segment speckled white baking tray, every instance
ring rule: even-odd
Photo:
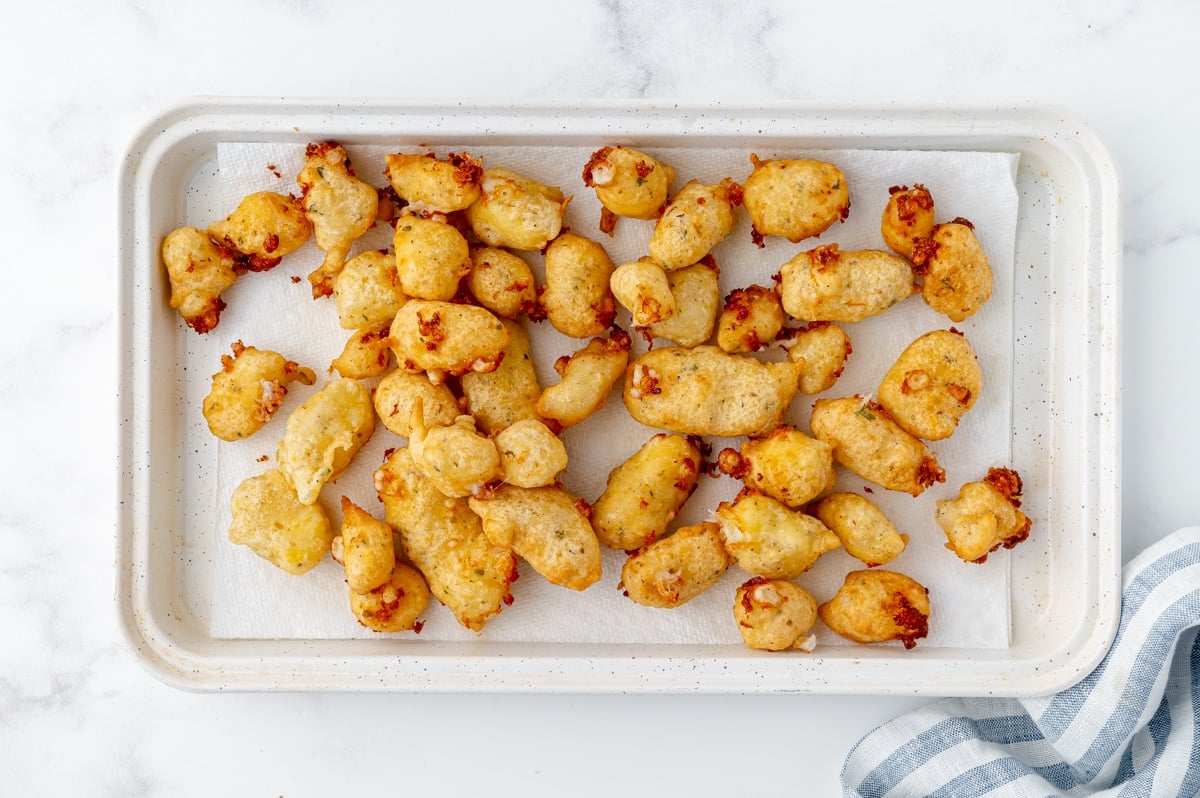
[[[172,109],[148,124],[127,152],[120,182],[121,429],[117,598],[125,636],[143,664],[167,683],[190,689],[284,689],[288,690],[802,692],[1034,695],[1057,691],[1085,675],[1108,648],[1119,616],[1118,330],[1121,234],[1119,184],[1107,151],[1076,117],[1057,110],[823,108],[793,105],[754,108],[686,107],[657,103],[538,106],[405,106],[382,102],[211,100]],[[305,143],[321,139],[367,144],[596,145],[617,139],[651,147],[679,146],[773,150],[833,148],[1020,152],[1012,409],[1011,451],[1025,482],[1025,509],[1039,530],[1011,556],[1011,645],[1005,649],[824,645],[813,655],[757,653],[738,645],[531,643],[484,638],[467,642],[393,638],[329,640],[217,639],[208,632],[212,565],[198,509],[212,506],[211,443],[181,408],[185,335],[166,302],[167,284],[157,253],[163,235],[184,221],[197,174],[213,163],[220,141]]]

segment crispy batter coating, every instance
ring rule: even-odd
[[[235,211],[223,220],[209,224],[208,233],[213,239],[240,253],[250,271],[264,271],[277,265],[284,256],[300,248],[311,236],[312,228],[298,200],[292,196],[265,191],[250,194],[241,201]]]
[[[409,453],[415,466],[438,490],[448,497],[454,498],[477,495],[490,483],[500,479],[502,475],[499,455],[494,441],[477,433],[472,416],[458,416],[451,425],[427,428],[423,420],[422,397],[416,397],[410,417]]]
[[[726,298],[724,308],[718,323],[717,343],[720,348],[729,353],[745,353],[757,351],[772,341],[783,327],[784,316],[778,295],[771,289],[756,284],[745,288],[734,289]]]
[[[218,324],[221,311],[227,306],[219,295],[235,282],[240,272],[234,253],[227,248],[214,242],[207,233],[193,227],[180,227],[165,237],[161,247],[161,257],[167,270],[171,291],[169,306],[177,310],[186,324],[198,333],[208,333]]]
[[[448,301],[457,294],[460,280],[471,271],[471,260],[468,242],[458,230],[446,222],[407,215],[397,220],[393,240],[397,272],[399,276],[401,289],[407,296],[430,300]]]
[[[553,484],[561,472],[567,467],[568,457],[565,445],[544,423],[535,419],[522,419],[503,429],[495,435],[494,441],[500,457],[504,483],[524,488],[542,487]]]
[[[558,487],[524,488],[506,484],[484,497],[469,499],[470,508],[481,518],[485,534],[496,545],[509,547],[536,571],[553,584],[581,592],[601,578],[601,549],[588,518],[586,503]]]
[[[407,438],[410,434],[409,420],[418,397],[422,400],[424,422],[427,427],[451,425],[460,413],[458,404],[452,392],[444,383],[432,383],[425,374],[396,369],[381,380],[374,392],[373,401],[376,412],[383,425],[392,433]]]
[[[374,429],[375,415],[369,391],[360,383],[351,379],[337,379],[329,382],[319,391],[311,396],[289,416],[284,437],[278,448],[276,458],[280,468],[296,491],[302,505],[316,502],[323,484],[336,479],[348,467],[354,456],[370,437]]]
[[[378,209],[378,195],[375,188],[354,176],[346,151],[342,146],[331,142],[308,144],[305,165],[296,178],[302,192],[301,201],[305,214],[311,223],[317,245],[326,255],[321,265],[308,276],[314,298],[331,295],[333,278],[340,272],[348,256],[352,242],[374,225]]]
[[[673,608],[683,605],[714,585],[728,568],[729,561],[723,546],[718,524],[703,523],[681,527],[668,537],[657,540],[632,554],[623,566],[621,583],[628,598],[644,606],[660,608]]]
[[[602,245],[581,236],[568,232],[558,236],[545,250],[546,283],[540,297],[540,305],[554,328],[565,335],[582,338],[601,334],[611,326],[616,314],[615,301],[610,288],[610,279],[615,267]]]
[[[915,241],[931,237],[934,228],[935,208],[932,196],[925,186],[918,183],[910,189],[906,186],[894,186],[889,189],[889,200],[882,215],[881,234],[887,247],[906,259],[912,260]]]
[[[834,493],[822,498],[810,511],[835,533],[849,554],[870,567],[874,567],[888,563],[903,552],[909,540],[908,536],[899,532],[894,525],[874,503],[862,496],[850,493]]]
[[[494,247],[479,247],[472,250],[471,257],[474,264],[466,279],[465,285],[471,296],[482,306],[502,318],[515,319],[522,313],[536,313],[537,301],[537,289],[532,271],[526,261],[514,254]]]
[[[496,317],[484,308],[450,302],[412,299],[397,312],[390,329],[392,347],[401,366],[409,370],[425,370],[434,381],[441,381],[447,375],[459,376],[473,371],[484,372],[495,370],[504,356],[504,349],[510,338],[510,332]]]
[[[776,499],[749,489],[743,489],[733,503],[721,502],[713,514],[720,526],[727,553],[738,565],[749,573],[775,579],[793,579],[811,568],[821,555],[840,546],[839,538],[816,518],[790,509]]]
[[[484,533],[480,519],[470,508],[466,499],[448,499],[416,468],[405,446],[394,451],[374,475],[375,488],[384,504],[386,520],[399,534],[404,553],[427,579],[431,594],[452,611],[461,625],[476,632],[481,631],[487,621],[513,600],[510,585],[517,576],[516,561],[509,548],[492,544]]]
[[[815,648],[815,637],[810,632],[817,619],[817,602],[807,591],[792,582],[755,576],[739,587],[735,595],[733,612],[744,641],[749,648],[774,651],[794,649],[810,652]]]
[[[923,278],[922,293],[924,300],[932,309],[949,317],[952,321],[960,322],[977,312],[990,297],[992,288],[992,272],[987,257],[973,231],[973,226],[964,219],[935,226],[931,238],[919,240],[914,247],[913,264]]]
[[[394,256],[383,250],[371,250],[359,254],[347,261],[342,269],[332,280],[333,291],[340,327],[355,330],[389,324],[407,299],[401,288]]]
[[[672,167],[637,150],[621,146],[611,147],[605,146],[593,153],[583,170],[582,178],[585,185],[594,188],[598,199],[605,209],[618,216],[641,219],[654,219],[666,203],[675,172]]]
[[[336,371],[342,377],[354,379],[365,379],[379,376],[387,371],[390,364],[390,353],[387,323],[380,327],[363,329],[355,331],[350,335],[341,353],[331,362],[330,372]]]
[[[635,262],[626,263],[616,269],[610,277],[610,288],[617,301],[630,312],[635,325],[644,326],[661,322],[673,316],[676,310],[675,300],[667,274],[653,259],[644,257]]]
[[[975,354],[966,337],[956,331],[934,330],[919,337],[904,350],[883,378],[878,391],[878,401],[901,427],[913,435],[928,440],[946,439],[955,431],[961,419],[977,400],[982,386],[981,371]]]
[[[626,369],[631,345],[630,335],[615,326],[609,336],[594,338],[585,346],[570,356],[561,358],[554,365],[561,378],[560,382],[544,389],[535,406],[537,413],[560,430],[577,424],[604,406],[614,386]]]
[[[407,202],[410,208],[446,213],[465,209],[479,198],[482,175],[481,161],[465,153],[450,153],[445,160],[437,159],[431,152],[423,155],[409,154],[391,154],[386,157],[385,173],[396,195]]]
[[[275,468],[246,479],[235,489],[231,499],[232,522],[227,534],[231,542],[249,547],[254,553],[283,570],[294,575],[303,574],[318,564],[329,551],[335,533],[324,508],[318,503],[301,503],[283,473]]]
[[[778,425],[797,390],[800,368],[792,363],[765,363],[744,355],[731,355],[714,346],[699,346],[691,349],[672,347],[653,349],[631,362],[626,371],[623,396],[627,408],[634,419],[644,424],[686,434],[722,436],[763,436]]]
[[[913,648],[917,640],[927,637],[930,612],[928,590],[911,578],[899,573],[880,569],[853,571],[847,575],[843,585],[831,600],[819,606],[818,613],[822,621],[837,634],[858,643],[872,643],[893,640],[900,640],[907,650]]]
[[[610,472],[605,490],[593,506],[592,522],[598,537],[604,545],[614,549],[630,551],[640,548],[664,536],[667,528],[695,489],[701,469],[701,455],[694,444],[682,436],[661,433],[654,436],[629,458]]]
[[[856,322],[880,314],[914,293],[916,289],[912,269],[908,262],[890,253],[876,250],[841,251],[837,244],[829,244],[798,254],[782,266],[779,273],[779,288],[783,309],[798,320],[813,321]]]
[[[297,381],[305,385],[312,385],[315,381],[315,374],[311,369],[303,367],[275,352],[245,346],[239,339],[232,344],[233,357],[221,355],[222,369],[212,376],[212,389],[202,402],[202,411],[211,433],[222,440],[231,441],[248,437],[263,427],[278,408],[288,392],[286,385]]]
[[[481,180],[482,195],[466,209],[466,218],[478,238],[488,246],[527,250],[541,250],[560,234],[566,209],[571,197],[565,197],[559,188],[544,185],[506,169],[492,168],[484,171]]]
[[[680,269],[696,263],[732,232],[735,222],[734,207],[741,202],[741,187],[728,177],[718,184],[706,185],[694,180],[688,182],[672,199],[659,218],[649,243],[649,255],[666,270]]]
[[[889,489],[904,492],[917,496],[934,483],[945,481],[945,473],[938,463],[935,455],[918,439],[905,431],[891,419],[880,405],[858,395],[839,399],[820,399],[815,403],[809,423],[815,436],[831,444],[835,460],[863,478]]]
[[[365,594],[349,590],[349,598],[351,610],[360,623],[371,630],[383,633],[393,633],[407,631],[419,631],[418,618],[428,605],[430,590],[423,576],[415,568],[397,560],[393,569],[384,583]]]
[[[798,508],[832,487],[836,478],[831,444],[810,437],[790,426],[779,426],[765,438],[749,439],[741,444],[739,452],[727,447],[718,454],[717,464],[720,471],[744,482],[746,486],[769,496],[792,508]]]
[[[754,169],[743,185],[745,206],[758,236],[781,236],[794,243],[809,237],[819,235],[837,221],[846,221],[850,208],[849,185],[843,173],[833,164],[814,160],[800,159],[761,160],[754,153],[750,156]]]
[[[489,434],[493,434],[522,420],[541,420],[535,407],[542,391],[532,359],[529,334],[521,324],[502,318],[501,322],[510,334],[498,368],[489,372],[470,372],[461,376],[461,386],[466,408],[475,419],[480,429]]]
[[[332,543],[336,558],[344,567],[347,583],[353,593],[368,593],[385,584],[391,577],[395,563],[395,553],[392,528],[386,523],[375,518],[345,496],[341,496],[343,518],[339,537]]]
[[[667,276],[676,311],[668,318],[650,325],[649,330],[653,336],[671,341],[683,347],[692,347],[702,344],[710,338],[715,325],[720,302],[719,269],[712,256],[705,256],[701,261],[688,267],[667,272]]]
[[[832,387],[843,372],[846,361],[853,350],[850,339],[841,326],[827,322],[814,322],[792,334],[787,344],[788,360],[801,364],[803,369],[800,381],[800,392],[809,395],[819,393]]]
[[[983,481],[963,484],[955,500],[941,500],[936,503],[936,520],[949,539],[946,546],[965,562],[984,563],[989,553],[1001,547],[1012,548],[1028,537],[1033,522],[1019,510],[1022,486],[1021,479],[1016,471],[1006,468],[991,468]]]

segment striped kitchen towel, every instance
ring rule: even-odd
[[[1200,526],[1178,531],[1149,548],[1125,567],[1121,619],[1114,643],[1096,670],[1075,686],[1053,696],[1033,699],[945,699],[897,718],[868,734],[850,751],[842,771],[845,798],[917,796],[1200,796]]]

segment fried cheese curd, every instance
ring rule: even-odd
[[[282,471],[271,469],[262,474],[247,478],[234,490],[231,500],[232,522],[228,530],[228,538],[233,544],[245,545],[257,555],[290,574],[301,575],[316,566],[330,550],[334,531],[325,509],[318,503],[302,503]]]
[[[378,384],[373,394],[373,402],[379,421],[391,432],[406,439],[412,433],[409,424],[413,409],[418,399],[422,402],[424,424],[428,427],[451,425],[461,412],[455,397],[446,384],[431,382],[425,374],[397,369],[389,373]]]
[[[1019,473],[1007,468],[990,468],[982,482],[967,483],[961,486],[957,499],[936,502],[936,521],[948,538],[946,546],[965,562],[984,563],[990,553],[1001,547],[1012,548],[1028,537],[1033,521],[1020,511],[1022,484]]]
[[[171,291],[169,306],[177,311],[185,323],[198,333],[208,333],[218,324],[221,312],[226,306],[220,295],[234,283],[243,269],[230,249],[213,241],[209,234],[194,227],[182,227],[174,230],[165,237],[161,246],[160,254],[167,271]]]
[[[787,349],[789,360],[802,366],[799,390],[806,395],[820,393],[832,387],[843,372],[846,361],[853,350],[850,338],[843,328],[829,322],[813,322],[804,327],[790,332],[784,344]]]
[[[738,451],[727,447],[718,454],[717,465],[721,472],[743,482],[746,486],[773,498],[792,508],[799,508],[833,486],[836,476],[831,443],[815,439],[790,426],[779,426],[765,437],[748,439],[741,444]]]
[[[552,584],[582,592],[601,578],[601,549],[588,517],[589,509],[586,503],[556,486],[532,488],[504,485],[485,495],[469,499],[470,508],[481,518],[484,532],[493,544],[509,548]]]
[[[515,319],[522,313],[536,313],[537,301],[537,288],[532,270],[526,261],[515,254],[493,247],[477,247],[471,251],[472,267],[466,278],[465,286],[470,295],[482,306],[501,318]]]
[[[434,382],[441,382],[447,375],[458,376],[474,371],[483,372],[495,370],[503,358],[504,349],[510,338],[510,332],[493,314],[481,307],[441,301],[412,299],[397,312],[390,328],[391,345],[401,366],[409,371],[425,371]]]
[[[535,404],[536,412],[558,431],[579,423],[605,405],[614,386],[625,371],[631,347],[631,340],[628,334],[615,326],[609,336],[594,338],[584,347],[569,356],[560,357],[553,366],[561,378],[560,382],[545,388]]]
[[[422,299],[446,301],[458,294],[460,280],[472,270],[469,243],[456,228],[446,222],[403,214],[396,222],[393,243],[397,271],[401,289],[405,295]]]
[[[918,337],[903,351],[885,375],[879,387],[878,400],[895,422],[912,435],[927,440],[940,440],[950,437],[967,411],[975,404],[982,386],[982,375],[975,353],[965,336],[955,330],[935,330]]]
[[[332,281],[332,288],[340,326],[344,329],[360,330],[389,324],[408,298],[401,289],[396,264],[396,258],[385,250],[371,250],[359,254],[348,260]]]
[[[409,423],[410,432],[408,449],[414,466],[446,497],[457,498],[480,494],[489,483],[499,480],[502,474],[499,454],[493,440],[477,433],[473,417],[466,415],[458,416],[452,424],[447,426],[426,427],[423,420],[423,401],[419,396],[414,402]]]
[[[389,345],[388,328],[386,324],[376,328],[368,328],[353,332],[348,338],[341,353],[330,363],[329,373],[337,372],[341,377],[355,379],[365,379],[380,376],[386,372],[390,364],[391,351]]]
[[[540,420],[536,405],[542,390],[532,358],[530,337],[524,325],[501,318],[501,323],[508,331],[510,335],[498,367],[491,372],[469,372],[461,376],[460,384],[466,409],[475,419],[480,429],[491,435],[522,420]]]
[[[698,346],[694,348],[668,347],[652,349],[631,362],[626,370],[623,399],[632,417],[643,424],[685,434],[733,437],[744,435],[754,437],[766,435],[779,424],[797,390],[800,368],[789,362],[765,363],[745,355],[731,355],[714,346]]]
[[[265,271],[277,265],[284,256],[300,248],[311,237],[312,227],[296,197],[266,191],[253,193],[244,197],[235,210],[223,220],[209,224],[208,232],[211,237],[241,254],[247,269],[251,271]]]
[[[408,203],[408,207],[419,212],[429,211],[447,213],[465,209],[477,200],[481,194],[480,183],[483,173],[481,161],[465,153],[450,153],[445,160],[437,159],[433,153],[417,154],[390,154],[385,157],[385,173],[395,194]]]
[[[630,312],[634,324],[640,326],[652,325],[670,318],[677,310],[667,273],[649,257],[642,257],[638,261],[624,264],[615,269],[610,278],[610,288],[615,299]]]
[[[660,433],[652,437],[630,457],[610,471],[605,490],[592,507],[592,522],[599,540],[609,548],[628,551],[636,550],[662,537],[696,487],[701,470],[702,458],[697,446],[683,436]]]
[[[668,609],[683,605],[713,586],[727,570],[729,563],[718,525],[714,523],[701,523],[678,528],[672,535],[657,540],[642,548],[629,557],[622,568],[621,585],[626,596],[636,603],[649,607]]]
[[[919,183],[910,188],[906,186],[894,186],[889,189],[889,199],[882,216],[881,225],[881,234],[886,246],[897,254],[907,259],[912,260],[915,241],[931,237],[935,222],[935,208],[933,199],[926,187]]]
[[[823,522],[839,539],[848,553],[869,567],[874,567],[888,563],[903,552],[909,540],[907,535],[899,532],[891,521],[873,502],[858,494],[839,492],[823,497],[810,508],[810,512]]]
[[[347,584],[354,593],[367,593],[386,583],[392,574],[395,562],[395,552],[392,529],[388,524],[375,518],[345,496],[341,496],[341,507],[343,518],[339,535],[333,539],[331,547],[333,558],[343,566]]]
[[[833,459],[859,476],[885,488],[917,496],[934,483],[945,481],[945,472],[938,463],[936,457],[922,442],[895,423],[881,406],[860,395],[837,399],[820,399],[815,402],[810,419],[810,425],[815,437],[833,445]]]
[[[719,268],[711,256],[706,256],[700,261],[688,267],[667,272],[667,278],[676,311],[668,318],[649,325],[648,330],[652,336],[673,342],[682,347],[692,347],[702,344],[711,337],[716,321],[720,303]]]
[[[879,569],[853,571],[846,576],[843,584],[833,598],[818,607],[818,616],[835,633],[852,641],[865,644],[895,640],[901,641],[906,649],[914,648],[917,640],[927,637],[930,607],[927,589],[911,578],[896,572]]]
[[[395,633],[407,631],[418,632],[422,624],[417,620],[429,604],[430,589],[420,571],[396,559],[393,569],[383,584],[365,593],[349,590],[349,600],[351,611],[362,625],[373,631],[384,633]]]
[[[386,521],[398,532],[404,554],[426,578],[431,594],[451,611],[462,626],[477,632],[482,630],[487,621],[513,600],[510,585],[517,577],[516,560],[509,548],[492,544],[483,531],[480,519],[470,508],[466,498],[447,498],[415,467],[407,446],[394,450],[374,475],[374,486],[384,505]]]
[[[792,579],[809,570],[822,555],[839,547],[841,541],[819,519],[791,509],[775,499],[748,488],[741,491],[733,502],[720,502],[714,513],[714,520],[719,523],[726,551],[732,560],[749,573],[775,579]]]
[[[211,433],[222,440],[233,441],[248,437],[263,427],[277,410],[288,391],[286,386],[294,381],[309,386],[315,382],[315,374],[310,368],[303,367],[275,352],[246,346],[239,340],[232,345],[233,356],[221,355],[222,369],[213,375],[211,390],[202,403],[202,411]]]
[[[288,417],[285,434],[278,447],[276,458],[279,467],[295,490],[301,503],[307,505],[316,502],[325,483],[335,480],[342,474],[373,432],[376,417],[369,390],[354,379],[338,379],[329,382],[319,391],[311,396]]]
[[[493,439],[499,453],[504,483],[523,488],[533,488],[551,485],[568,465],[568,456],[564,443],[544,423],[535,419],[523,419],[499,431]]]
[[[760,245],[762,236],[780,236],[794,243],[806,238],[819,235],[837,221],[845,222],[850,210],[849,185],[841,170],[829,163],[806,159],[761,160],[754,153],[749,157],[754,168],[743,184],[743,202],[753,225],[753,238]]]
[[[666,203],[676,172],[671,166],[633,148],[605,146],[593,153],[583,169],[582,178],[585,185],[594,188],[597,197],[606,212],[602,217],[601,230],[611,236],[617,216],[640,219],[655,219]]]
[[[931,237],[916,242],[912,259],[916,271],[922,278],[922,297],[929,307],[956,322],[960,322],[977,312],[990,298],[992,287],[992,271],[987,257],[974,233],[973,226],[968,220],[959,218],[951,222],[935,226]]]
[[[807,591],[790,581],[753,577],[737,589],[732,610],[745,644],[752,649],[775,651],[793,649],[809,652],[815,650],[816,640],[811,630],[817,620],[817,602]]]
[[[909,262],[891,253],[876,250],[842,251],[837,244],[828,244],[796,255],[781,267],[779,274],[779,291],[783,308],[793,318],[806,321],[858,322],[881,313],[907,298],[917,290]]]
[[[649,245],[649,256],[667,271],[686,267],[699,261],[732,232],[735,222],[734,208],[742,202],[742,188],[728,177],[712,185],[702,184],[695,180],[689,181],[671,200],[656,223]]]
[[[305,214],[311,223],[317,246],[325,255],[322,264],[308,276],[314,298],[331,295],[333,289],[332,282],[347,260],[352,243],[374,225],[378,208],[378,195],[375,188],[355,176],[345,149],[332,141],[308,144],[305,155],[306,163],[296,178],[302,190],[301,201]]]
[[[580,338],[599,335],[610,328],[616,315],[615,301],[610,288],[610,279],[615,268],[603,245],[567,231],[554,239],[545,250],[545,283],[539,298],[541,309],[556,330],[565,335]]]
[[[478,199],[465,209],[466,219],[480,241],[489,246],[525,250],[541,250],[559,235],[570,197],[565,197],[559,188],[545,185],[506,169],[493,168],[483,171],[480,184],[482,192]]]
[[[726,298],[723,311],[718,322],[717,345],[727,353],[745,353],[757,351],[772,341],[783,327],[784,316],[778,295],[771,289],[756,284],[745,288],[734,289]]]

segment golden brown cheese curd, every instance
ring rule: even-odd
[[[438,159],[432,154],[391,154],[386,156],[385,172],[396,195],[407,202],[412,209],[445,213],[466,209],[480,197],[480,183],[483,173],[481,162],[465,153],[450,153],[445,160]]]
[[[734,207],[741,203],[741,187],[726,177],[719,184],[707,185],[694,180],[688,182],[672,199],[659,218],[649,243],[649,255],[666,270],[680,269],[696,263],[732,232],[735,222]]]
[[[447,301],[457,295],[460,280],[471,271],[471,260],[468,242],[457,229],[445,222],[405,214],[396,221],[393,243],[397,271],[401,289],[407,296],[430,300]]]
[[[913,255],[913,264],[923,279],[922,290],[923,299],[929,307],[956,322],[960,322],[977,312],[990,297],[992,288],[992,271],[987,257],[973,231],[973,225],[968,221],[960,218],[950,223],[940,224],[935,227],[931,238],[921,240],[916,243]]]
[[[504,482],[518,487],[529,488],[541,487],[553,484],[567,465],[568,457],[565,445],[544,423],[535,419],[523,419],[497,432],[494,439],[500,458]]]
[[[493,247],[478,247],[471,252],[473,266],[466,279],[465,285],[471,296],[482,306],[501,318],[516,319],[521,313],[533,313],[537,306],[537,289],[532,271],[524,259],[512,253]]]
[[[484,372],[495,370],[503,357],[504,349],[510,338],[509,330],[497,318],[484,308],[450,302],[414,299],[407,302],[397,313],[390,328],[392,347],[402,367],[411,371],[424,370],[435,381],[441,381],[447,375],[459,376],[473,371]]]
[[[396,560],[393,569],[384,583],[366,593],[359,593],[353,590],[349,590],[349,601],[352,612],[362,625],[374,631],[385,633],[394,633],[406,631],[419,631],[422,625],[418,619],[427,606],[430,598],[430,590],[423,576],[415,568]]]
[[[749,573],[775,579],[793,579],[811,568],[821,555],[840,546],[839,538],[816,518],[790,509],[776,499],[744,488],[733,502],[720,502],[714,513],[714,519],[719,523],[727,552],[732,560]]]
[[[616,314],[615,301],[610,288],[610,279],[615,267],[602,245],[581,236],[568,232],[558,236],[545,250],[545,285],[540,297],[540,305],[554,328],[565,335],[581,338],[602,334],[611,326]]]
[[[378,207],[378,194],[374,187],[355,177],[345,149],[331,141],[307,145],[306,162],[296,179],[302,190],[301,202],[307,217],[311,223],[317,246],[326,254],[322,264],[308,276],[314,298],[331,295],[332,281],[347,260],[352,242],[374,225]]]
[[[315,374],[311,369],[303,367],[275,352],[244,346],[240,339],[232,345],[233,356],[221,355],[222,369],[213,375],[211,390],[202,402],[202,411],[211,433],[222,440],[231,441],[248,437],[263,427],[275,412],[288,392],[286,385],[297,381],[307,386],[315,383]]]
[[[930,238],[934,227],[935,211],[933,198],[925,186],[918,183],[910,189],[906,186],[894,186],[889,189],[889,199],[881,219],[881,234],[887,247],[906,259],[912,260],[914,244],[917,240]]]
[[[621,583],[627,597],[644,606],[669,609],[683,605],[713,586],[728,568],[729,561],[723,546],[718,524],[703,523],[681,527],[668,537],[660,539],[644,547],[629,557],[622,569]]]
[[[180,227],[165,237],[161,247],[161,257],[167,270],[171,292],[169,306],[177,310],[186,324],[198,333],[208,333],[218,324],[221,311],[227,306],[219,295],[236,282],[241,268],[235,258],[235,254],[227,248],[214,242],[207,233],[193,227]]]
[[[753,171],[743,184],[745,208],[752,221],[756,241],[761,242],[761,236],[781,236],[794,243],[806,238],[819,235],[837,221],[846,221],[850,208],[849,185],[841,170],[829,163],[805,159],[762,160],[752,153]]]
[[[494,441],[477,433],[472,416],[458,416],[450,426],[426,427],[423,420],[422,400],[419,396],[415,401],[410,419],[409,452],[415,466],[438,490],[448,497],[456,498],[479,494],[485,486],[501,477],[500,457]]]
[[[733,612],[745,644],[752,649],[775,651],[794,649],[809,652],[815,649],[816,639],[811,630],[817,619],[817,602],[807,591],[792,582],[755,576],[739,587],[735,595]]]
[[[745,355],[731,355],[714,346],[700,346],[690,349],[675,347],[656,348],[635,359],[627,368],[623,394],[625,405],[635,420],[647,425],[685,434],[721,436],[764,436],[778,425],[797,390],[800,368],[790,363],[765,363]]]
[[[841,326],[827,322],[814,322],[792,334],[786,344],[789,360],[802,365],[803,369],[800,380],[800,392],[806,395],[816,394],[831,388],[843,372],[846,361],[853,350],[851,340]]]
[[[630,312],[634,324],[640,326],[650,325],[669,319],[677,310],[667,273],[651,259],[644,257],[635,262],[624,264],[616,269],[610,277],[610,288],[616,300]]]
[[[288,417],[285,434],[277,450],[277,463],[295,490],[302,504],[311,504],[316,501],[324,484],[337,479],[349,465],[354,456],[370,437],[374,429],[375,415],[369,391],[360,383],[351,379],[337,379],[329,382],[319,391],[311,396]]]
[[[349,337],[341,353],[331,362],[330,372],[336,371],[341,377],[355,379],[365,379],[379,376],[386,372],[390,363],[390,353],[387,323],[381,327],[373,329],[369,328],[353,332]]]
[[[675,172],[671,166],[633,148],[605,146],[593,153],[583,170],[582,178],[585,185],[594,188],[598,199],[604,208],[617,216],[641,219],[654,219],[666,203]]]
[[[890,253],[876,250],[842,251],[837,244],[829,244],[798,254],[782,266],[779,273],[779,290],[783,308],[793,318],[808,321],[828,321],[852,323],[880,314],[914,293],[916,289],[912,268],[908,262]]]
[[[610,472],[605,490],[593,505],[592,523],[602,544],[614,549],[632,551],[664,536],[667,528],[695,489],[701,469],[702,458],[695,445],[682,436],[661,434],[654,436],[629,458]]]
[[[284,256],[300,248],[311,236],[312,228],[297,198],[287,195],[266,191],[249,194],[241,201],[235,211],[221,221],[210,224],[208,234],[245,257],[246,267],[252,271],[264,271],[277,265]]]
[[[734,289],[726,298],[724,308],[718,323],[717,345],[728,353],[745,353],[757,351],[772,341],[783,327],[784,316],[778,295],[772,290],[756,284],[745,288]]]
[[[343,517],[340,534],[333,542],[334,559],[343,565],[347,584],[354,593],[368,593],[386,583],[392,574],[395,563],[395,552],[392,529],[388,524],[373,517],[345,496],[340,499]]]
[[[543,391],[532,360],[529,334],[521,324],[501,319],[510,336],[498,368],[489,372],[470,372],[462,375],[460,382],[467,412],[474,416],[480,429],[489,434],[493,434],[521,420],[540,419],[535,406]]]
[[[710,338],[715,325],[720,302],[719,269],[711,256],[707,256],[699,262],[688,267],[667,272],[667,277],[676,310],[670,317],[648,326],[651,336],[672,341],[680,346],[689,348],[702,344]]]
[[[422,403],[424,424],[428,427],[451,425],[461,412],[456,399],[445,383],[432,383],[425,374],[398,369],[392,371],[380,381],[373,394],[373,401],[376,412],[383,425],[392,433],[407,438],[411,432],[409,423],[413,409],[419,397]]]
[[[720,471],[742,482],[748,487],[772,497],[792,508],[798,508],[832,487],[836,478],[831,444],[810,437],[790,426],[779,426],[766,437],[748,439],[741,444],[739,452],[727,447],[718,454],[717,464]]]
[[[849,573],[835,596],[818,608],[819,617],[834,633],[858,643],[871,643],[898,640],[908,649],[914,648],[917,640],[927,637],[930,608],[927,589],[911,578],[899,573],[880,569],[868,571],[862,570]]]
[[[836,534],[848,553],[871,568],[888,563],[903,552],[909,540],[908,536],[898,531],[894,525],[876,505],[864,497],[854,493],[834,493],[822,498],[812,507],[811,512]]]
[[[481,631],[487,621],[513,601],[510,586],[517,576],[516,559],[508,548],[492,544],[484,533],[480,519],[470,508],[465,498],[447,499],[415,466],[405,446],[394,451],[374,474],[374,485],[384,505],[386,521],[399,533],[404,554],[425,576],[432,595],[451,610],[461,625],[476,632]]]
[[[551,583],[581,592],[601,578],[601,550],[588,518],[588,504],[557,487],[524,488],[506,484],[487,495],[469,499],[470,508],[482,519],[483,531],[495,545],[508,547]]]
[[[837,399],[820,399],[815,403],[810,420],[811,429],[816,437],[831,444],[835,460],[859,476],[883,487],[917,496],[934,483],[945,481],[945,473],[938,463],[936,457],[923,442],[905,431],[890,418],[881,406],[860,396]]]
[[[966,337],[956,331],[935,330],[920,336],[904,350],[883,378],[878,391],[878,400],[897,424],[913,435],[928,440],[946,439],[955,431],[962,417],[975,404],[982,386],[982,376],[976,356]]]
[[[294,575],[303,574],[318,564],[329,551],[335,533],[324,508],[318,503],[301,503],[282,471],[271,469],[263,474],[246,479],[234,490],[231,500],[232,522],[227,535],[231,542],[249,547],[254,553],[283,570]]]
[[[358,330],[390,323],[407,298],[402,290],[394,256],[383,250],[371,250],[359,254],[347,261],[341,271],[333,278],[332,287],[340,326],[345,329]]]
[[[1012,548],[1028,537],[1033,522],[1020,511],[1022,483],[1018,473],[1008,468],[991,468],[982,482],[966,483],[961,487],[957,499],[936,502],[936,521],[948,537],[946,546],[965,562],[984,563],[989,553],[1001,547]]]
[[[604,406],[614,385],[625,371],[631,346],[630,335],[615,327],[608,337],[594,338],[584,347],[568,357],[560,357],[555,363],[555,369],[562,379],[556,384],[545,388],[536,403],[535,408],[538,414],[556,427],[558,431],[577,424]]]
[[[570,201],[558,188],[544,185],[506,169],[492,168],[484,171],[481,180],[482,195],[464,211],[468,222],[480,241],[490,246],[526,250],[541,250],[560,234],[567,205]]]

